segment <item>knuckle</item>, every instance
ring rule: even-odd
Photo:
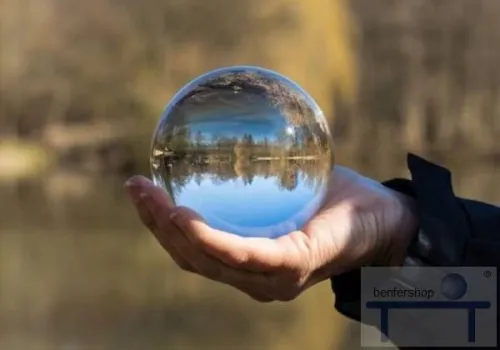
[[[237,253],[231,254],[230,258],[235,265],[245,265],[248,263],[249,259],[248,255],[244,253],[238,252]]]

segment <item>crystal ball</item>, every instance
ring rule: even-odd
[[[331,136],[326,119],[318,105],[306,91],[290,79],[270,70],[248,66],[237,66],[218,69],[204,74],[193,80],[176,93],[166,107],[154,133],[150,157],[150,164],[153,181],[169,193],[175,205],[187,207],[195,211],[213,228],[246,237],[275,238],[302,228],[321,207],[334,166],[334,156]]]

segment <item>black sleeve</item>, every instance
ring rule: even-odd
[[[500,260],[500,208],[489,204],[457,197],[453,192],[451,174],[447,169],[429,162],[409,153],[407,160],[412,180],[398,179],[391,180],[384,183],[387,187],[414,197],[417,203],[417,212],[420,222],[420,228],[408,250],[406,264],[417,266],[499,266]],[[349,318],[360,321],[361,305],[361,271],[357,269],[332,278],[332,288],[335,294],[335,306],[338,311]]]

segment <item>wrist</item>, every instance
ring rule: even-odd
[[[393,249],[393,253],[390,260],[388,263],[389,266],[402,266],[408,253],[409,248],[416,238],[419,228],[419,221],[417,211],[417,205],[415,200],[410,196],[400,193],[396,193],[397,199],[399,203],[401,213],[399,214],[400,220],[396,228],[394,233]]]

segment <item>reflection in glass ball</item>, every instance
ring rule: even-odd
[[[324,115],[314,100],[298,85],[277,73],[262,68],[242,66],[223,68],[205,74],[192,81],[179,91],[167,106],[154,134],[150,162],[154,182],[167,190],[176,204],[188,207],[199,213],[211,227],[243,236],[275,238],[302,227],[318,210],[322,202],[333,167],[334,158],[331,137]]]

